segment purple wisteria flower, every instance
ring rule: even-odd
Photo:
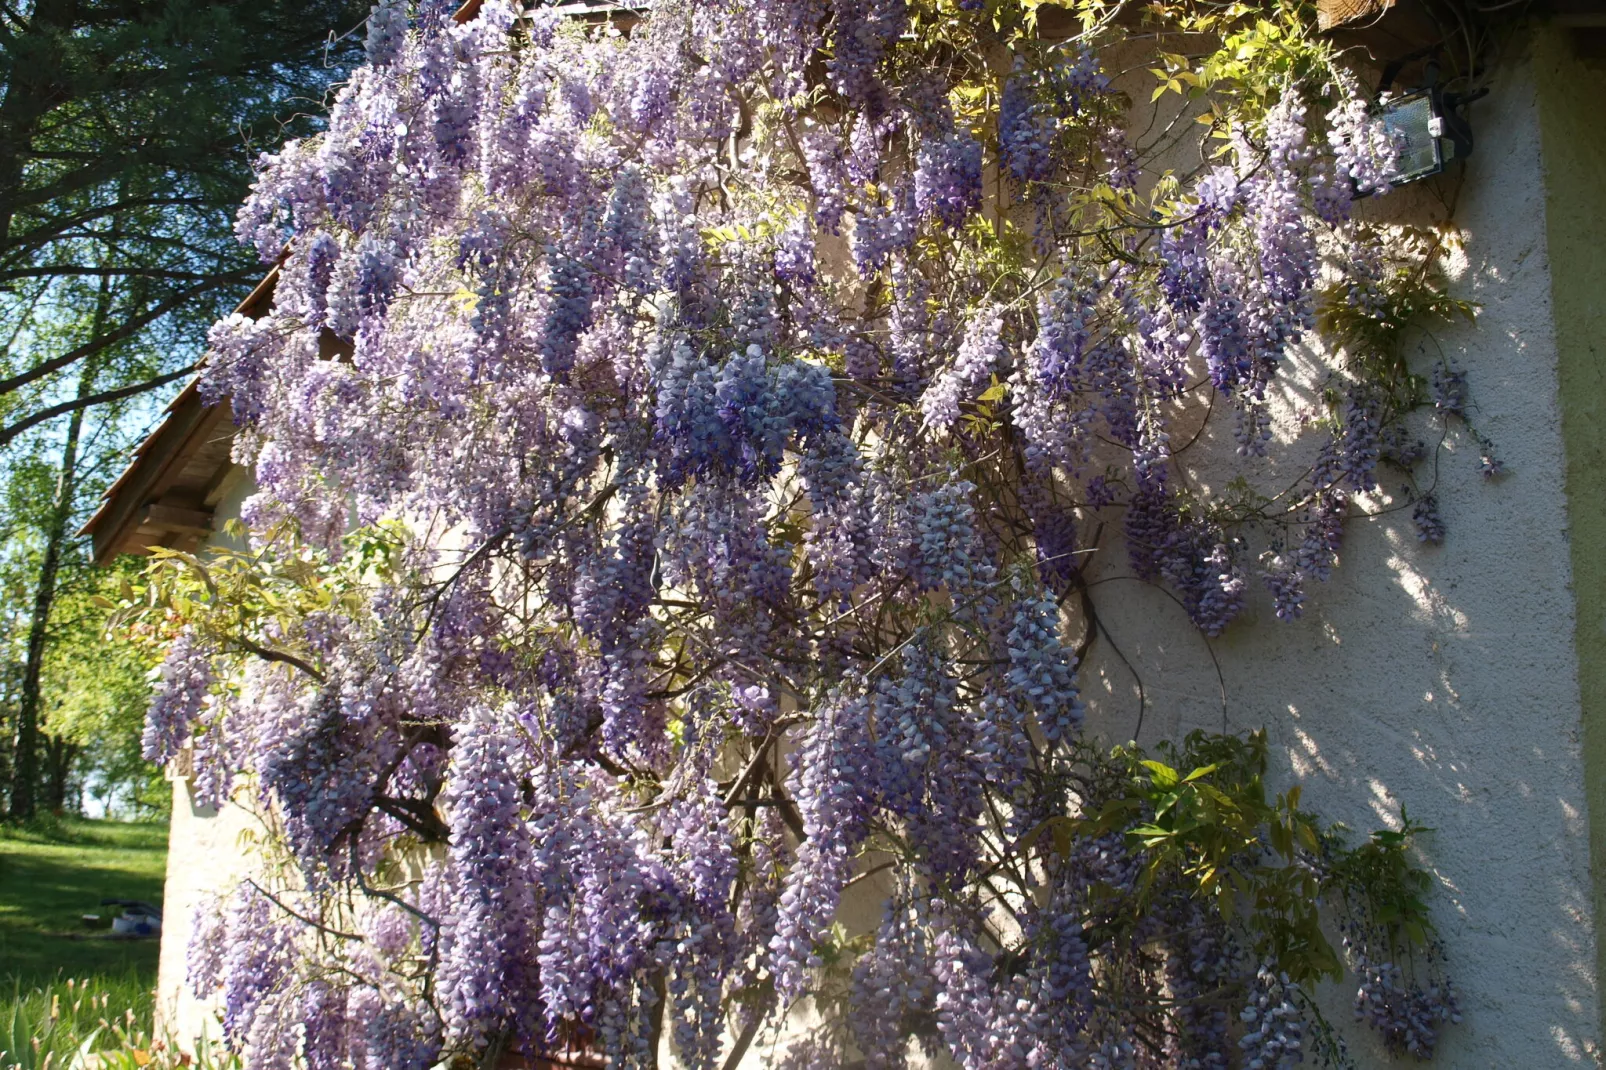
[[[461,24],[451,4],[380,2],[366,23],[366,63],[334,93],[326,128],[263,159],[236,233],[279,271],[271,306],[215,325],[199,390],[234,417],[234,459],[254,468],[247,598],[225,606],[198,592],[162,605],[208,610],[167,652],[142,744],[153,761],[193,751],[197,801],[254,808],[271,858],[192,948],[192,983],[222,1001],[227,1034],[246,1066],[401,1068],[586,1054],[619,1066],[721,1067],[811,994],[821,1027],[785,1057],[794,1066],[906,1067],[913,1038],[965,1067],[1280,1065],[1313,1039],[1298,986],[1258,967],[1260,950],[1131,834],[1154,816],[1120,761],[1084,734],[1078,657],[1112,640],[1099,610],[1134,581],[1159,585],[1207,637],[1237,629],[1257,598],[1295,619],[1337,567],[1350,502],[1377,489],[1381,459],[1407,468],[1423,459],[1401,420],[1413,397],[1316,348],[1329,417],[1287,443],[1280,376],[1315,329],[1318,279],[1377,323],[1388,313],[1396,253],[1349,218],[1352,196],[1386,186],[1392,144],[1325,50],[1302,51],[1265,102],[1200,84],[1198,114],[1156,142],[1102,63],[1125,30],[1100,23],[1065,41],[1028,32],[1018,5],[912,5],[903,0],[724,0],[654,7],[626,29],[568,22],[568,7],[489,0]],[[1367,1002],[1381,1031],[1444,1005],[1378,967]],[[1422,404],[1465,415],[1466,376],[1444,364]],[[1443,539],[1437,499],[1421,495],[1412,514],[1423,541]],[[836,925],[863,895],[883,911],[873,934]]]

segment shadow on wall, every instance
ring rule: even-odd
[[[1475,424],[1497,443],[1510,476],[1486,482],[1473,440],[1453,427],[1437,460],[1437,492],[1448,533],[1443,547],[1419,543],[1401,492],[1402,478],[1385,476],[1379,493],[1363,500],[1373,519],[1351,519],[1333,580],[1310,588],[1302,621],[1277,622],[1264,590],[1253,590],[1246,613],[1218,640],[1205,640],[1170,596],[1131,578],[1123,545],[1108,534],[1086,569],[1097,611],[1113,642],[1099,638],[1081,674],[1091,730],[1111,741],[1152,742],[1197,728],[1243,732],[1262,726],[1287,762],[1277,775],[1304,784],[1306,804],[1325,819],[1344,822],[1358,837],[1381,825],[1398,827],[1402,810],[1433,830],[1419,845],[1440,886],[1432,903],[1466,1018],[1446,1033],[1438,1065],[1475,1067],[1593,1065],[1599,1036],[1586,810],[1560,425],[1536,96],[1528,65],[1507,67],[1475,114],[1480,148],[1468,166],[1455,215],[1467,239],[1452,291],[1483,306],[1478,324],[1440,327],[1409,346],[1413,370],[1425,374],[1442,353],[1468,372]],[[1368,209],[1413,223],[1442,218],[1455,181],[1448,176],[1391,194]],[[1292,433],[1299,410],[1320,398],[1313,361],[1283,368],[1278,434]],[[1320,994],[1327,1015],[1344,1030],[1360,1066],[1387,1064],[1370,1031],[1350,1027],[1348,982]],[[1232,442],[1201,441],[1200,469],[1214,471]],[[1419,483],[1433,485],[1430,457]]]

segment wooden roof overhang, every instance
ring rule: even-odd
[[[135,450],[131,462],[103,495],[97,511],[78,533],[92,537],[94,563],[105,566],[122,553],[148,554],[155,546],[192,550],[213,532],[215,508],[244,475],[230,457],[235,429],[228,401],[208,406],[201,396],[197,380],[192,380],[168,406],[159,424]],[[236,309],[239,314],[259,318],[269,312],[279,270],[275,267]]]
[[[1404,59],[1418,65],[1447,40],[1445,19],[1464,15],[1418,0],[1316,0],[1318,24],[1341,47],[1359,47],[1380,67]],[[1606,58],[1606,0],[1498,0],[1469,10],[1480,18],[1509,20],[1536,19],[1545,21],[1563,31],[1580,59]]]

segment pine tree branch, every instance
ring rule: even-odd
[[[5,260],[13,263],[42,249],[72,232],[74,228],[100,219],[117,218],[130,211],[143,208],[193,208],[203,210],[216,210],[223,206],[210,199],[201,197],[145,197],[121,199],[83,211],[60,216],[38,223],[23,233],[12,235],[3,252]]]
[[[0,447],[4,447],[25,431],[71,412],[132,397],[166,385],[195,372],[199,365],[193,364],[180,370],[138,383],[118,387],[80,398],[76,398],[36,412],[0,430]]]
[[[115,267],[99,267],[59,264],[4,271],[0,271],[0,281],[28,278],[57,277],[111,277],[115,278],[136,277],[162,279],[173,281],[202,281],[214,279],[214,273],[131,266]]]

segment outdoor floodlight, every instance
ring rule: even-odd
[[[1439,174],[1452,159],[1468,157],[1472,150],[1472,136],[1466,120],[1454,111],[1459,101],[1433,87],[1382,99],[1378,106],[1378,115],[1399,145],[1398,169],[1389,179],[1392,185],[1400,185]]]

